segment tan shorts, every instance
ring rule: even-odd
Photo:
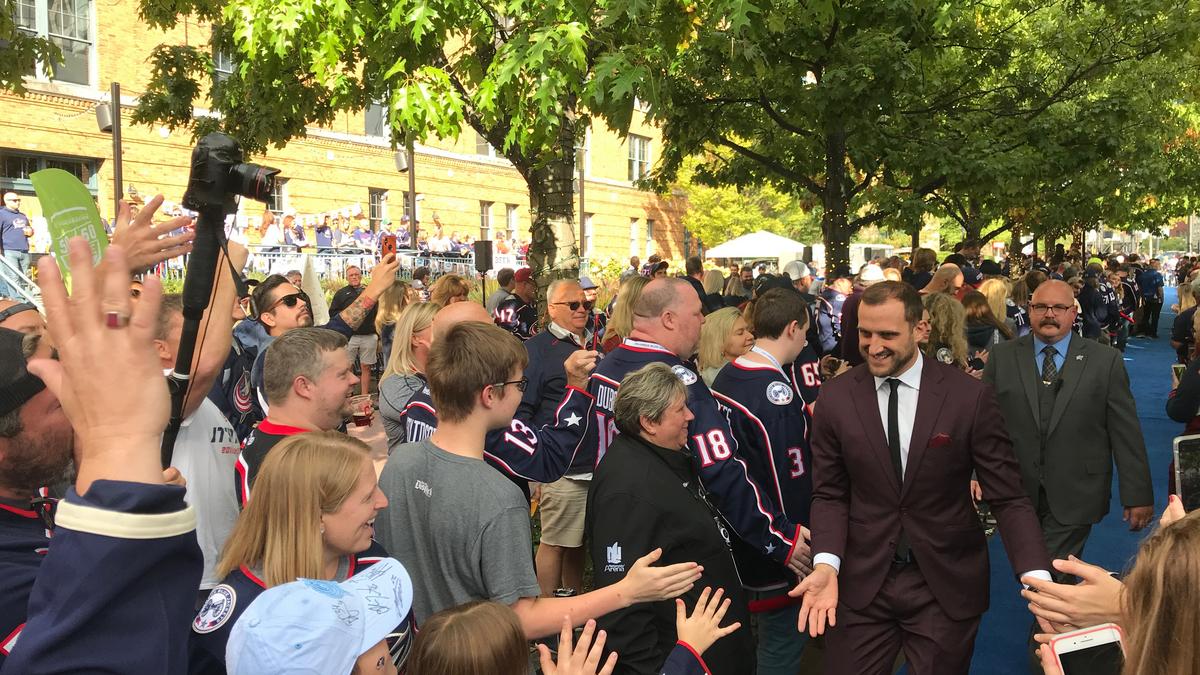
[[[562,478],[550,484],[543,484],[539,509],[541,516],[541,542],[560,547],[575,548],[583,545],[586,504],[590,481]]]
[[[354,335],[349,338],[347,348],[352,363],[357,357],[362,365],[373,365],[377,362],[378,342],[378,337],[375,335]]]

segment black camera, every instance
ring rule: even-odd
[[[226,214],[236,210],[235,196],[240,195],[259,201],[268,202],[274,189],[275,179],[280,170],[243,161],[242,149],[234,139],[224,133],[210,133],[201,140],[192,152],[191,169],[188,186],[182,201],[184,207],[194,211],[200,211],[219,205]]]

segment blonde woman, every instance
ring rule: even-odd
[[[925,348],[925,356],[946,364],[966,369],[968,350],[965,323],[965,311],[962,305],[951,295],[941,292],[932,292],[923,297],[924,306],[929,312],[930,333]]]
[[[407,282],[398,281],[380,297],[378,302],[375,323],[376,334],[378,335],[381,352],[386,360],[391,353],[394,334],[395,324],[403,310],[414,301],[416,295]]]
[[[633,324],[632,306],[640,296],[642,291],[650,279],[639,274],[628,278],[621,284],[614,302],[614,306],[607,325],[606,337],[602,345],[603,350],[606,354],[614,349],[632,332]]]
[[[445,274],[437,279],[430,288],[430,301],[439,305],[443,306],[467,300],[471,289],[471,282],[456,274]]]
[[[379,407],[388,441],[389,452],[407,441],[404,410],[413,394],[425,384],[425,369],[431,343],[433,317],[442,306],[432,302],[412,304],[403,311],[396,323],[392,349],[382,376],[379,389]]]
[[[225,545],[217,570],[224,582],[212,590],[192,625],[192,660],[188,672],[225,672],[226,645],[233,626],[244,611],[264,590],[303,578],[343,582],[388,555],[373,539],[375,515],[389,504],[379,488],[368,445],[338,432],[311,432],[291,436],[274,447],[263,462],[252,495]],[[411,616],[394,632],[411,640]],[[408,654],[407,646],[393,648],[392,654]]]
[[[999,278],[992,278],[984,281],[977,290],[984,295],[993,315],[1008,325],[1009,329],[1015,333],[1015,326],[1005,318],[1008,316],[1008,299],[1011,293],[1011,284],[1007,279]]]
[[[698,363],[702,379],[710,386],[722,367],[727,363],[747,353],[754,344],[754,339],[741,312],[737,308],[730,307],[719,310],[708,315],[701,329],[698,357]]]

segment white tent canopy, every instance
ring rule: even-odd
[[[805,245],[768,231],[759,231],[738,237],[707,250],[704,255],[709,259],[720,258],[779,258],[797,256],[804,254]]]

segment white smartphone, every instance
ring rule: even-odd
[[[1173,445],[1176,492],[1182,501],[1185,511],[1190,512],[1200,507],[1200,434],[1175,437]]]
[[[1120,675],[1123,665],[1122,633],[1120,627],[1111,622],[1058,635],[1051,640],[1050,646],[1064,675]]]

